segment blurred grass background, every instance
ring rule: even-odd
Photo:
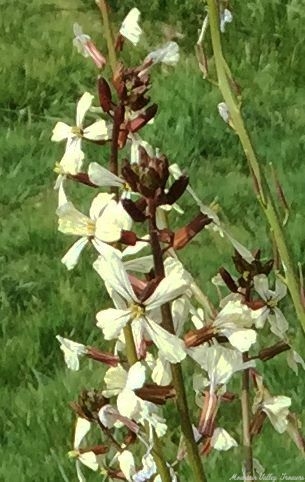
[[[0,375],[2,384],[0,422],[1,452],[0,481],[10,482],[69,481],[76,480],[74,466],[65,454],[71,449],[73,416],[67,402],[74,399],[82,388],[90,388],[101,381],[101,372],[91,363],[83,362],[81,372],[74,373],[66,371],[55,335],[60,334],[88,344],[101,344],[100,332],[95,328],[95,314],[103,305],[103,288],[89,262],[93,255],[85,253],[76,269],[68,273],[59,261],[72,241],[57,232],[56,205],[53,166],[60,158],[63,148],[50,142],[51,131],[57,120],[73,121],[76,102],[85,90],[95,91],[95,68],[72,48],[72,24],[77,21],[103,49],[99,15],[94,3],[88,0],[33,0],[29,3],[1,1],[1,40],[0,133],[1,148],[0,236],[1,356]],[[153,74],[153,99],[160,105],[155,124],[147,127],[143,136],[189,172],[192,186],[207,205],[217,197],[223,218],[227,219],[232,233],[252,250],[262,246],[265,259],[272,255],[265,223],[255,199],[245,160],[236,137],[220,118],[216,106],[221,99],[217,90],[202,79],[195,62],[193,46],[203,18],[202,1],[152,0],[149,5],[141,0],[136,5],[141,11],[145,36],[138,49],[131,47],[124,57],[137,63],[151,49],[163,42],[162,22],[172,25],[186,36],[181,40],[182,58],[176,69],[156,68]],[[234,20],[225,33],[225,50],[230,64],[243,93],[243,110],[260,158],[267,172],[272,161],[291,207],[288,229],[295,260],[303,262],[304,245],[305,113],[304,62],[305,48],[305,0],[254,0],[250,2],[231,1]],[[266,425],[254,452],[269,474],[305,475],[304,461],[288,437],[279,435]],[[221,265],[231,268],[231,247],[209,233],[202,233],[183,256],[188,268],[197,276],[206,292],[214,293],[208,281]],[[269,364],[267,380],[274,393],[292,396],[292,410],[302,414],[305,390],[303,373],[297,377],[285,364],[285,355]],[[240,474],[241,449],[237,448],[227,454],[214,454],[206,461],[206,471],[212,481],[228,480],[233,473]],[[238,402],[228,409],[222,423],[237,437],[240,427]],[[303,339],[288,302],[286,309],[296,346],[304,356]],[[135,3],[110,1],[117,19],[122,18]],[[104,154],[92,147],[88,161],[103,159]],[[191,201],[186,197],[183,205],[189,214],[193,209]],[[192,475],[186,471],[181,480],[192,480]],[[99,480],[98,475],[88,473],[88,480]]]

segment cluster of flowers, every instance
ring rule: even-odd
[[[52,141],[66,141],[65,153],[56,167],[57,177],[59,231],[78,238],[61,260],[69,270],[75,267],[86,244],[93,246],[98,255],[93,267],[103,281],[114,306],[97,312],[96,319],[104,340],[115,340],[115,352],[111,353],[58,336],[67,366],[72,370],[79,370],[81,357],[87,357],[109,366],[100,389],[83,392],[73,407],[77,415],[73,449],[69,454],[75,458],[78,480],[85,481],[81,464],[110,478],[138,482],[148,480],[161,481],[154,456],[155,437],[164,438],[172,422],[164,420],[160,407],[178,394],[172,378],[171,365],[181,363],[187,356],[194,362],[193,395],[198,406],[198,414],[193,417],[193,435],[203,457],[213,450],[227,450],[238,445],[236,441],[224,428],[217,426],[217,416],[221,403],[232,402],[237,396],[227,390],[228,384],[235,373],[248,370],[255,390],[251,428],[252,438],[260,432],[266,417],[280,434],[287,431],[301,450],[305,447],[294,415],[289,412],[291,401],[287,396],[271,396],[256,368],[256,358],[265,361],[286,350],[289,364],[295,371],[299,362],[305,369],[305,363],[291,347],[287,336],[288,324],[278,304],[286,293],[286,286],[277,278],[274,292],[267,285],[273,262],[261,262],[259,251],[252,254],[228,233],[213,210],[203,204],[189,185],[189,181],[176,164],[170,165],[168,160],[140,137],[139,131],[154,118],[158,106],[151,104],[147,93],[150,87],[149,69],[158,62],[174,66],[179,59],[178,44],[170,40],[165,46],[148,54],[140,66],[129,68],[118,62],[110,84],[101,76],[98,81],[98,96],[104,116],[87,126],[84,118],[91,108],[94,96],[86,91],[77,104],[75,127],[58,121],[53,131]],[[231,293],[221,298],[218,310],[209,303],[179,259],[176,253],[204,228],[212,229],[228,239],[235,248],[234,262],[238,275],[234,276],[222,267],[213,281],[219,292],[225,285]],[[167,213],[172,210],[182,212],[176,203],[186,190],[193,198],[200,211],[188,224],[173,231],[166,225]],[[83,214],[69,201],[68,186],[71,181],[85,184],[95,189],[102,187],[110,188],[111,192],[100,192],[94,197],[88,215]],[[92,58],[99,70],[105,68],[107,61],[88,35],[83,34],[80,25],[74,25],[74,44],[83,55]],[[137,45],[142,31],[138,23],[140,12],[133,8],[123,22],[116,43],[117,51],[122,50],[125,39]],[[111,145],[109,169],[93,161],[84,169],[83,141]],[[172,481],[177,480],[176,471],[186,455],[186,448],[182,437],[175,459],[167,463]],[[279,340],[275,345],[262,349],[257,334],[268,327]],[[84,447],[84,441],[94,425],[99,426],[101,443]],[[130,160],[124,159],[118,167],[118,152],[126,146],[130,148]],[[164,323],[164,306],[168,310],[172,328]],[[134,444],[142,446],[142,458],[135,457]],[[148,228],[148,234],[139,234],[134,230],[137,225]],[[127,356],[130,349],[134,351],[134,361]],[[252,347],[256,354],[248,355]]]

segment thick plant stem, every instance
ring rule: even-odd
[[[243,434],[244,460],[244,473],[245,481],[250,480],[254,480],[253,467],[253,459],[251,439],[250,432],[250,426],[249,387],[249,369],[243,370],[242,379],[241,406],[242,412]],[[243,358],[245,359],[245,354]]]
[[[192,476],[194,481],[199,482],[206,482],[206,478],[201,461],[196,443],[194,437],[192,426],[190,418],[181,364],[173,364],[171,367],[173,383],[176,393],[176,401],[177,407],[180,417],[180,422],[181,428],[185,441],[189,463],[192,469]],[[156,225],[155,208],[151,202],[150,209],[149,226],[150,238],[154,262],[155,275],[163,278],[165,275],[162,251],[160,244]],[[173,334],[175,333],[171,311],[169,302],[161,307],[162,315],[162,326],[169,332]]]
[[[216,0],[207,0],[212,43],[219,88],[229,111],[231,124],[239,138],[246,156],[257,193],[258,199],[272,231],[279,253],[285,273],[285,280],[293,302],[297,316],[305,333],[305,307],[302,302],[301,297],[301,288],[295,271],[294,266],[284,234],[283,228],[273,201],[269,186],[259,163],[248,133],[245,126],[233,88],[232,76],[223,56],[219,26],[219,14]]]
[[[113,73],[115,72],[117,63],[116,58],[116,54],[114,46],[113,36],[110,23],[108,10],[108,6],[106,0],[95,0],[100,10],[102,17],[103,24],[104,30],[104,35],[106,39],[108,51],[109,58],[109,62]]]

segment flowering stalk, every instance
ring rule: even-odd
[[[181,364],[172,364],[171,368],[173,383],[176,393],[176,398],[177,408],[179,412],[181,428],[185,439],[185,443],[190,464],[192,468],[194,479],[199,482],[205,482],[206,478],[200,458],[194,436],[190,418]],[[165,275],[162,251],[158,237],[158,233],[156,223],[156,209],[153,201],[148,204],[149,210],[149,220],[148,218],[150,239],[154,262],[155,276],[163,278]],[[170,333],[175,334],[174,326],[170,306],[168,302],[161,307],[162,317],[162,326]]]
[[[253,178],[257,194],[258,199],[273,233],[282,262],[285,273],[285,281],[290,292],[297,316],[305,333],[305,307],[302,303],[300,286],[297,278],[279,217],[274,204],[269,187],[258,160],[245,125],[239,107],[232,85],[234,85],[230,71],[223,55],[220,35],[218,6],[216,0],[207,0],[212,44],[218,81],[218,85],[229,112],[230,121],[240,140],[249,164],[250,172]]]
[[[114,45],[113,36],[109,19],[108,8],[108,6],[106,0],[96,0],[96,2],[100,10],[102,16],[103,24],[105,32],[105,38],[106,38],[109,57],[109,60],[112,71],[114,74],[116,67],[116,55]]]

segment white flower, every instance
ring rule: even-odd
[[[89,178],[91,182],[98,186],[107,187],[118,187],[123,189],[126,185],[126,182],[121,178],[112,173],[107,169],[101,166],[97,162],[93,162],[89,164],[88,173]]]
[[[288,423],[287,417],[289,413],[289,408],[291,404],[291,398],[284,396],[277,396],[273,397],[267,398],[261,403],[261,408],[267,415],[274,428],[277,432],[282,433],[287,429]]]
[[[120,467],[128,482],[144,482],[150,480],[152,476],[156,473],[156,465],[152,456],[148,451],[143,457],[142,462],[143,468],[136,472],[134,458],[131,452],[125,449],[118,457]]]
[[[165,45],[158,49],[149,53],[145,59],[144,62],[152,61],[154,63],[163,63],[169,65],[176,65],[179,60],[180,55],[179,52],[179,47],[177,43],[173,41],[168,41]]]
[[[221,13],[220,18],[220,29],[223,34],[225,31],[225,26],[227,23],[231,23],[233,19],[233,15],[232,15],[231,11],[225,8]]]
[[[92,103],[93,97],[94,96],[87,92],[86,91],[78,102],[76,112],[76,126],[70,126],[63,122],[58,122],[53,129],[52,141],[58,142],[66,140],[66,146],[64,155],[59,164],[57,164],[55,169],[61,177],[56,183],[56,187],[59,187],[59,183],[66,174],[74,175],[80,172],[84,156],[81,146],[82,138],[99,141],[109,139],[109,128],[104,120],[99,120],[92,124],[91,126],[84,128],[83,124],[84,118]]]
[[[243,363],[242,354],[238,351],[223,347],[220,345],[198,347],[198,349],[189,349],[188,352],[191,357],[207,372],[211,389],[215,389],[217,386],[226,384],[234,373],[241,370],[255,366],[255,361],[253,360]]]
[[[251,252],[245,247],[230,235],[230,233],[225,229],[215,211],[210,207],[203,204],[200,199],[189,184],[186,189],[195,201],[200,209],[201,213],[208,215],[208,217],[212,219],[212,223],[205,228],[208,229],[212,229],[216,232],[222,237],[226,236],[227,239],[231,242],[233,246],[238,252],[246,261],[250,263],[254,261],[254,258]],[[169,166],[169,170],[172,176],[177,179],[183,174],[178,164],[173,164]]]
[[[75,23],[73,25],[73,32],[75,36],[73,40],[73,44],[80,54],[81,54],[85,57],[89,57],[89,54],[86,47],[87,42],[91,40],[90,36],[83,33],[82,28],[79,24]]]
[[[304,371],[305,369],[305,363],[304,359],[294,350],[293,349],[289,350],[286,357],[288,366],[294,371],[297,376],[298,374],[298,365],[299,363]]]
[[[60,344],[60,349],[63,351],[64,355],[65,362],[68,368],[74,371],[79,370],[79,357],[86,355],[86,348],[84,345],[62,337],[58,335],[56,337]]]
[[[147,423],[155,430],[158,436],[163,436],[167,428],[163,421],[156,413],[156,408],[153,403],[143,400],[134,393],[134,390],[141,388],[145,381],[145,368],[140,362],[136,362],[127,372],[120,365],[111,368],[106,372],[104,380],[107,388],[103,392],[104,397],[109,397],[117,395],[117,409],[122,416],[134,420],[143,426]],[[152,437],[152,433],[151,431],[150,437]]]
[[[222,451],[226,451],[233,447],[239,446],[238,445],[236,441],[225,429],[219,427],[214,430],[213,435],[211,439],[211,445],[215,450]]]
[[[257,335],[255,331],[250,328],[253,322],[252,315],[252,310],[249,308],[239,300],[230,300],[218,314],[216,318],[212,323],[212,326],[215,327],[218,333],[222,334],[229,340],[230,344],[241,352],[248,351],[251,345],[255,343]]]
[[[166,303],[181,295],[187,287],[187,283],[177,268],[173,267],[170,272],[159,284],[151,296],[144,301],[140,301],[134,292],[119,255],[113,250],[106,259],[100,257],[93,265],[104,281],[107,289],[114,302],[116,309],[112,308],[100,311],[97,315],[97,326],[102,329],[106,340],[117,338],[122,330],[130,321],[133,331],[137,347],[138,349],[145,334],[149,336],[156,345],[164,358],[171,363],[177,363],[186,357],[183,341],[167,331],[157,324],[152,318],[156,314],[156,310]]]
[[[59,218],[59,231],[66,234],[81,236],[68,251],[62,260],[68,269],[73,269],[77,263],[82,250],[90,240],[100,254],[104,254],[110,250],[115,249],[105,244],[119,241],[123,229],[128,230],[131,226],[131,219],[120,203],[118,203],[113,199],[114,195],[106,193],[99,193],[93,200],[90,209],[90,217],[83,214],[75,208],[70,201],[60,206],[57,210],[57,214]]]
[[[266,275],[262,274],[254,277],[254,287],[257,292],[265,302],[266,306],[259,311],[259,315],[255,321],[256,328],[262,328],[266,320],[268,319],[271,331],[280,338],[283,338],[289,326],[287,321],[281,310],[277,306],[278,302],[286,296],[287,292],[287,286],[280,280],[276,278],[275,291],[270,290],[268,284],[268,279]]]
[[[77,48],[78,52],[86,58],[91,57],[98,68],[102,68],[106,64],[106,60],[104,57],[92,41],[89,35],[84,34],[80,25],[74,22],[73,30],[75,37],[73,40],[73,45]]]
[[[99,466],[98,462],[97,457],[92,451],[81,453],[79,450],[81,442],[90,430],[91,426],[90,422],[84,418],[78,417],[76,423],[74,437],[74,442],[73,444],[74,450],[70,451],[68,455],[72,458],[76,458],[76,469],[79,482],[84,482],[85,479],[81,470],[81,463],[94,471],[97,471]]]
[[[140,12],[137,8],[132,8],[123,21],[120,30],[120,34],[131,42],[135,46],[138,44],[142,31],[138,23],[139,22]]]

